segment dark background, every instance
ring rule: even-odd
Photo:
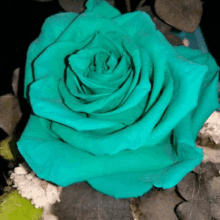
[[[208,47],[210,51],[211,54],[213,55],[217,62],[220,67],[220,39],[218,30],[219,32],[220,30],[220,21],[219,12],[218,1],[212,0],[205,0],[203,6],[203,14],[201,22],[201,28]]]

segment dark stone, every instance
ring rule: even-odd
[[[174,34],[170,32],[172,28],[173,27],[163,21],[155,15],[154,11],[153,11],[151,6],[143,6],[138,10],[146,12],[151,18],[152,20],[155,24],[157,29],[164,35],[171,45],[175,46],[179,46],[184,44],[183,43],[181,39]]]
[[[140,213],[139,218],[141,220],[178,220],[174,210],[176,205],[181,202],[184,201],[176,194],[175,189],[176,188],[165,189],[167,190],[155,188],[150,191],[143,196],[138,199],[136,199],[137,206],[139,210],[138,212]]]
[[[198,175],[192,172],[191,172],[185,176],[185,177],[177,186],[178,191],[182,197],[186,200],[197,199],[197,197],[199,194],[200,186],[199,188],[200,184],[198,177]]]
[[[171,45],[176,46],[184,45],[182,40],[174,34],[170,33],[169,33],[165,35],[166,39],[168,40]]]
[[[132,212],[130,208],[129,199],[115,199],[114,197],[108,196],[96,191],[85,182],[81,182],[83,183],[79,183],[66,187],[64,187],[61,193],[60,198],[61,201],[56,203],[52,206],[52,214],[58,217],[59,220],[99,220],[121,220],[119,219],[128,220],[133,220]]]
[[[210,220],[212,219],[210,215],[210,210],[207,209],[210,208],[208,201],[202,200],[203,201],[191,202],[184,202],[180,204],[177,208],[176,212],[179,219],[184,220]],[[202,212],[200,208],[204,208],[203,210],[203,214]]]
[[[158,16],[168,24],[176,28],[177,29],[188,32],[194,32],[197,28],[199,25],[202,15],[203,7],[202,9],[202,4],[201,0],[156,0],[155,3],[155,11]]]
[[[85,3],[88,1],[86,0],[59,0],[59,3],[60,5],[65,11],[70,12],[82,13],[86,8],[85,7]],[[111,4],[113,7],[114,5],[114,0],[107,0],[107,2]]]
[[[178,205],[176,209],[176,213],[178,217],[182,220],[204,220],[219,219],[220,215],[219,209],[220,207],[220,184],[219,171],[216,165],[210,161],[205,163],[203,162],[193,170],[195,172],[191,172],[185,176],[185,177],[177,186],[177,191],[186,201]]]

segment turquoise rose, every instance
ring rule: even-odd
[[[117,198],[125,198],[142,196],[154,186],[166,189],[175,186],[179,182],[202,161],[203,157],[202,149],[196,147],[195,141],[199,131],[208,117],[219,107],[217,88],[219,68],[212,56],[183,46],[173,47],[156,27],[148,14],[140,11],[123,14],[106,2],[101,0],[89,0],[86,5],[87,9],[83,14],[69,13],[60,13],[50,17],[44,23],[40,36],[30,45],[27,57],[25,79],[25,95],[33,110],[28,123],[18,143],[19,150],[34,172],[41,178],[63,187],[79,182],[86,181],[95,189],[107,195]]]

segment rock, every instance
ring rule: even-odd
[[[152,190],[148,193],[141,197],[139,201],[137,201],[137,205],[139,210],[140,215],[139,219],[142,220],[178,220],[174,210],[176,205],[181,202],[184,201],[176,194],[175,190],[175,186],[174,188],[166,189],[167,190],[161,189],[156,189]]]
[[[70,12],[82,13],[85,9],[85,2],[86,4],[87,0],[59,0],[59,3],[60,5],[65,11]],[[107,0],[108,4],[109,2],[113,7],[114,5],[114,0]]]
[[[152,9],[151,6],[143,6],[138,10],[146,12],[151,18],[155,24],[157,29],[164,35],[171,45],[176,46],[178,46],[183,45],[183,41],[178,37],[174,34],[170,32],[172,28],[171,26],[163,21],[154,14]]]
[[[216,165],[209,161],[204,163],[204,162],[195,168],[193,172],[188,173],[185,177],[177,186],[177,190],[179,194],[185,201],[177,206],[176,211],[177,216],[182,220],[202,220],[219,219],[220,215],[219,209],[220,207],[219,203],[220,201],[220,182],[219,171]]]
[[[64,219],[85,220],[107,220],[114,219],[133,220],[132,212],[130,208],[129,199],[116,199],[110,196],[105,195],[95,190],[91,187],[85,182],[81,182],[67,187],[64,187],[60,195],[60,202],[55,203],[51,208],[51,214],[57,216],[60,220]]]
[[[207,211],[208,206],[205,206],[209,203],[205,201],[197,201],[196,203],[194,202],[184,202],[182,203],[178,206],[176,211],[179,218],[179,219],[184,220],[211,220],[210,212],[204,212],[204,215],[202,214],[200,209],[197,207],[201,207],[206,208],[203,210]]]
[[[201,18],[203,9],[201,0],[156,0],[155,3],[155,11],[158,16],[168,24],[180,30],[193,33],[197,28],[199,25]]]
[[[209,182],[209,186],[208,189],[211,199],[210,198],[211,207],[211,211],[212,215],[214,218],[215,219],[220,219],[220,177],[215,177]]]

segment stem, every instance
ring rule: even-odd
[[[145,2],[147,0],[141,0],[135,10],[136,11],[140,9]]]
[[[129,12],[131,11],[130,0],[125,0],[126,5],[126,9],[128,13]]]

